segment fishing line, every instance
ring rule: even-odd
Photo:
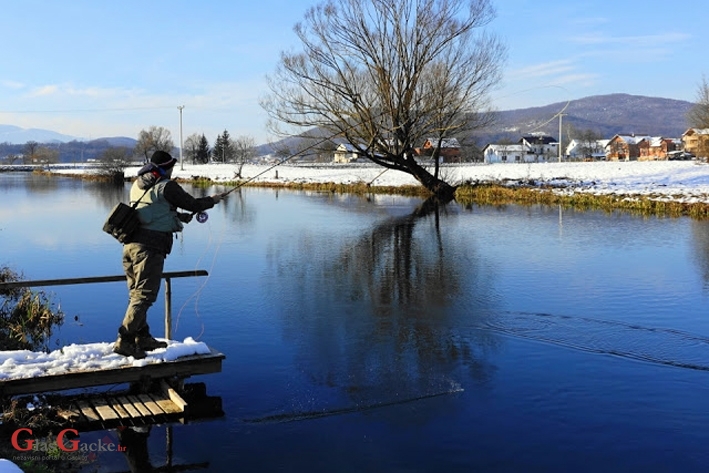
[[[348,414],[373,410],[381,408],[411,403],[422,400],[463,392],[463,388],[458,387],[449,390],[403,399],[379,402],[369,404],[315,411],[310,411],[276,414],[257,418],[243,419],[242,421],[246,423],[280,423],[293,422]]]
[[[194,299],[194,308],[196,317],[201,321],[201,318],[199,310],[199,299],[211,273],[211,268],[208,272],[207,276],[200,286],[196,289],[192,295],[186,299],[180,308],[175,319],[173,331],[173,336],[177,333],[182,314],[188,303]],[[208,241],[204,251],[195,264],[194,271],[198,270],[201,262],[204,257],[208,252],[212,241],[211,230],[209,233]],[[204,332],[204,322],[201,322],[201,329],[199,334],[195,340],[198,340]]]
[[[184,302],[179,311],[175,320],[174,332],[176,333],[177,331],[182,313],[189,302],[194,299],[195,316],[200,320],[201,328],[200,332],[194,339],[198,341],[200,340],[205,331],[205,325],[201,317],[199,310],[199,303],[201,294],[208,282],[216,263],[217,257],[222,244],[225,233],[226,233],[224,226],[220,239],[214,251],[211,264],[207,272],[207,276],[202,283],[188,299]],[[211,224],[208,232],[209,238],[205,250],[195,264],[195,270],[199,269],[200,263],[207,254],[213,242],[211,227]]]

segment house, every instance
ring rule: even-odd
[[[359,151],[357,147],[349,143],[340,143],[334,152],[333,159],[333,163],[350,163],[355,161],[360,157]]]
[[[639,153],[638,158],[639,161],[657,160],[667,160],[669,153],[676,150],[677,140],[671,138],[657,137],[643,137],[637,144]]]
[[[691,153],[699,157],[705,157],[709,156],[709,128],[690,128],[682,135],[681,140],[683,143],[683,147],[685,152]]]
[[[527,150],[525,146],[521,144],[489,144],[483,148],[483,161],[488,164],[497,163],[519,163],[523,162],[524,158],[527,154]]]
[[[571,160],[599,161],[606,160],[606,147],[610,140],[582,140],[572,139],[566,149],[566,156]]]
[[[616,134],[609,142],[606,147],[607,151],[607,159],[613,161],[623,161],[636,160],[639,158],[640,154],[638,143],[644,139],[652,139],[648,136],[622,135]]]
[[[486,163],[522,163],[545,162],[558,159],[558,141],[552,137],[542,133],[535,133],[523,136],[520,141],[514,144],[488,144],[483,150],[483,161]]]
[[[428,138],[421,148],[416,148],[415,151],[416,155],[421,156],[432,156],[438,146],[440,141],[439,157],[442,162],[459,162],[461,158],[461,148],[457,138],[448,138],[441,140],[434,138]]]
[[[559,145],[558,140],[544,133],[531,133],[522,137],[520,144],[524,145],[528,150],[528,155],[534,155],[533,162],[546,162],[554,159],[558,159],[559,153],[558,149]]]

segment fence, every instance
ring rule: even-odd
[[[0,289],[6,288],[8,289],[22,287],[40,287],[66,285],[101,283],[123,281],[127,279],[125,275],[117,275],[115,276],[103,276],[79,278],[55,279],[27,281],[20,281],[0,283]],[[165,338],[171,339],[171,298],[172,294],[171,283],[171,279],[176,278],[191,277],[208,276],[207,270],[195,270],[191,271],[163,272],[162,277],[165,281]]]

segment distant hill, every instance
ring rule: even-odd
[[[593,130],[609,140],[616,134],[630,134],[659,136],[679,138],[688,127],[685,116],[694,103],[679,100],[623,94],[591,96],[567,102],[554,103],[546,106],[495,112],[496,123],[488,129],[477,131],[471,136],[479,147],[502,140],[518,141],[521,135],[537,131],[544,132],[558,139],[559,125],[558,113],[564,110],[562,121],[564,132],[571,126],[581,131]],[[115,146],[134,148],[136,139],[124,137],[106,137],[84,142],[77,138],[47,130],[37,129],[24,129],[10,125],[0,125],[0,155],[11,153],[22,153],[22,146],[29,141],[52,144],[59,148],[62,162],[97,157],[106,147]],[[301,146],[299,138],[287,138],[278,142],[258,145],[256,154],[265,155],[279,149],[297,153],[299,147],[313,143],[305,141]],[[324,136],[315,130],[310,132],[314,136]]]
[[[27,129],[12,125],[4,125],[0,124],[0,143],[19,144],[24,144],[30,141],[34,141],[40,143],[62,143],[72,141],[78,138],[62,134],[49,130],[32,128]]]
[[[593,96],[567,102],[554,103],[546,106],[495,112],[495,124],[484,130],[475,131],[471,137],[480,149],[487,144],[505,140],[518,141],[523,134],[534,132],[544,132],[558,139],[559,129],[559,121],[557,114],[563,110],[562,127],[565,134],[571,125],[581,131],[592,130],[609,140],[616,134],[627,134],[661,136],[679,139],[687,128],[686,115],[693,103],[679,100],[623,94],[610,94]],[[266,154],[279,146],[284,146],[289,149],[297,149],[295,138],[289,138],[270,145],[263,145],[259,147],[260,154]],[[563,139],[568,140],[566,134]]]
[[[505,138],[517,141],[521,135],[535,131],[541,131],[558,138],[559,130],[559,119],[555,116],[563,110],[562,127],[565,131],[569,125],[579,130],[593,130],[609,140],[616,134],[629,134],[659,136],[678,138],[689,128],[685,116],[694,103],[679,100],[623,94],[610,94],[593,96],[570,101],[565,110],[566,102],[561,102],[539,107],[497,112],[495,125],[489,129],[475,133],[476,142],[481,146]]]

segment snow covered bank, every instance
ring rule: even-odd
[[[481,183],[549,185],[564,188],[558,192],[571,193],[578,192],[596,194],[641,195],[664,200],[692,203],[709,203],[709,165],[690,161],[658,161],[643,162],[633,161],[629,162],[595,162],[508,164],[477,164],[445,165],[440,172],[449,183],[458,184],[467,182]],[[294,165],[287,163],[275,167],[264,165],[245,165],[242,171],[242,177],[256,183],[286,184],[291,183],[339,183],[343,184],[370,183],[374,186],[398,186],[419,184],[410,175],[373,165],[343,164]],[[174,168],[173,177],[180,178],[207,177],[216,182],[234,181],[237,168],[235,164],[185,165],[178,164]],[[138,167],[126,168],[126,176],[136,175]],[[71,173],[70,169],[56,172]]]

